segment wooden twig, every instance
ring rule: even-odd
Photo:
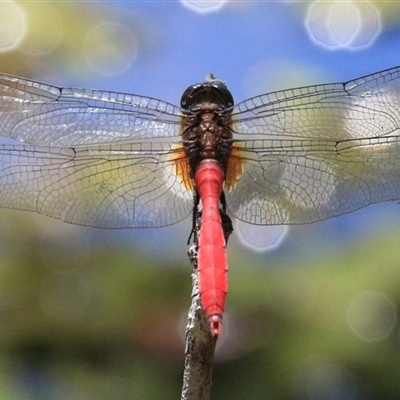
[[[209,328],[209,324],[206,318],[202,307],[199,290],[197,268],[197,245],[196,241],[188,252],[193,267],[192,280],[192,302],[188,316],[188,323],[186,329],[185,352],[185,366],[183,378],[183,386],[181,396],[181,400],[209,400],[210,396],[212,379],[212,370],[214,351],[217,340],[217,336],[212,336]]]

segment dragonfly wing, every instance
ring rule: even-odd
[[[391,69],[370,75],[345,83],[338,83],[297,88],[258,96],[237,104],[233,111],[234,124],[233,128],[237,135],[237,139],[249,139],[248,135],[254,135],[254,139],[259,137],[263,138],[286,137],[294,139],[298,138],[343,140],[385,136],[398,130],[400,125],[400,67]]]
[[[74,148],[24,145],[0,145],[0,207],[33,211],[74,224],[105,228],[158,227],[176,223],[189,215],[193,207],[193,194],[185,188],[176,172],[176,164],[185,160],[179,160],[179,151],[172,163],[170,155],[175,153],[170,143],[158,143],[145,142],[136,144],[79,146]]]
[[[234,216],[249,223],[266,225],[279,224],[298,224],[315,222],[357,210],[373,203],[400,199],[400,136],[389,136],[381,138],[359,139],[338,142],[332,141],[271,141],[269,151],[254,148],[255,152],[251,153],[242,150],[242,155],[246,160],[243,166],[243,174],[231,191],[226,193],[229,210]],[[256,144],[252,142],[243,145],[248,149]],[[268,144],[263,142],[262,148]]]
[[[242,177],[227,195],[227,203],[232,214],[245,221],[257,224],[288,224],[311,223],[353,211],[373,203],[400,199],[400,192],[400,67],[357,79],[344,84],[332,84],[300,88],[259,96],[238,104],[234,110],[235,152],[241,155],[243,167]]]
[[[1,136],[16,139],[26,143],[44,146],[73,146],[131,139],[155,137],[168,137],[179,136],[181,115],[180,109],[168,103],[153,98],[114,92],[69,88],[62,88],[21,78],[0,74],[0,128]]]

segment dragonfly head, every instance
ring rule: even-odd
[[[181,99],[181,106],[183,109],[187,109],[194,105],[205,102],[210,103],[221,104],[227,108],[232,107],[234,103],[233,96],[227,88],[227,85],[222,81],[215,78],[212,73],[208,74],[204,83],[189,86],[184,92]]]

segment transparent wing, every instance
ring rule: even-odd
[[[44,146],[72,146],[153,137],[170,137],[179,136],[180,128],[180,109],[170,104],[153,98],[107,91],[66,88],[61,88],[21,78],[0,74],[0,136],[13,138],[29,144]]]
[[[227,195],[227,204],[232,214],[245,221],[256,224],[294,224],[315,222],[353,211],[373,203],[400,199],[400,68],[393,68],[343,84],[332,84],[294,89],[259,96],[240,103],[234,108],[235,153],[243,157],[243,170],[241,178]]]
[[[167,142],[152,143],[143,141],[143,143],[81,146],[69,148],[23,145],[0,145],[0,207],[33,211],[75,224],[104,228],[156,227],[176,223],[189,215],[193,207],[193,196],[191,191],[185,189],[185,183],[176,171],[176,166],[185,161],[180,151],[174,150],[175,146]],[[186,181],[186,186],[192,184]]]
[[[319,139],[332,139],[336,140],[374,137],[387,135],[399,129],[400,113],[400,66],[348,82],[304,87],[286,90],[263,95],[248,99],[236,105],[233,112],[234,124],[234,130],[237,134],[246,135],[257,135],[282,138],[280,137]]]

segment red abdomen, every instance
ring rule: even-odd
[[[200,293],[203,307],[210,324],[212,334],[220,334],[222,325],[222,317],[224,310],[228,286],[227,273],[228,269],[226,251],[226,242],[222,225],[219,207],[220,199],[223,189],[224,173],[219,163],[216,160],[208,159],[201,162],[196,172],[195,179],[196,184],[199,195],[202,201],[202,213],[198,244],[198,263],[199,285]]]

